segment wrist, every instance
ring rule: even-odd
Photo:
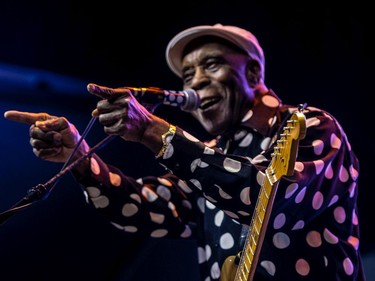
[[[162,146],[160,150],[156,155],[156,159],[157,158],[163,157],[174,136],[176,132],[176,126],[171,124],[169,124],[169,126],[168,131],[161,135],[162,142]]]

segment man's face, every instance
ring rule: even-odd
[[[254,92],[247,80],[247,64],[251,58],[246,55],[236,51],[225,45],[218,43],[203,43],[196,46],[187,52],[182,61],[183,71],[182,73],[184,89],[192,89],[196,90],[201,100],[201,104],[199,108],[191,113],[211,135],[216,135],[225,134],[241,121],[242,118],[251,107],[254,99]]]

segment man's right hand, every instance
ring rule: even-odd
[[[34,113],[11,110],[4,113],[4,117],[9,120],[31,125],[29,131],[30,139],[30,143],[33,149],[33,153],[38,157],[42,159],[54,162],[65,162],[70,156],[81,136],[76,127],[72,124],[64,117],[58,117],[50,115],[46,113]],[[89,151],[89,145],[83,140],[80,146],[77,150],[73,158],[73,160],[85,154]]]

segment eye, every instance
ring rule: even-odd
[[[183,83],[185,84],[189,84],[193,78],[194,76],[194,71],[192,70],[187,70],[189,71],[184,71],[182,75]]]

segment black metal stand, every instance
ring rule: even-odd
[[[116,136],[114,135],[109,135],[104,139],[97,144],[90,150],[87,153],[68,165],[44,184],[40,184],[28,190],[27,194],[21,200],[6,211],[0,213],[0,225],[4,222],[11,216],[19,211],[24,209],[29,206],[36,201],[42,199],[53,187],[58,180],[68,172],[70,171],[83,161],[89,157],[95,152],[103,147]]]

